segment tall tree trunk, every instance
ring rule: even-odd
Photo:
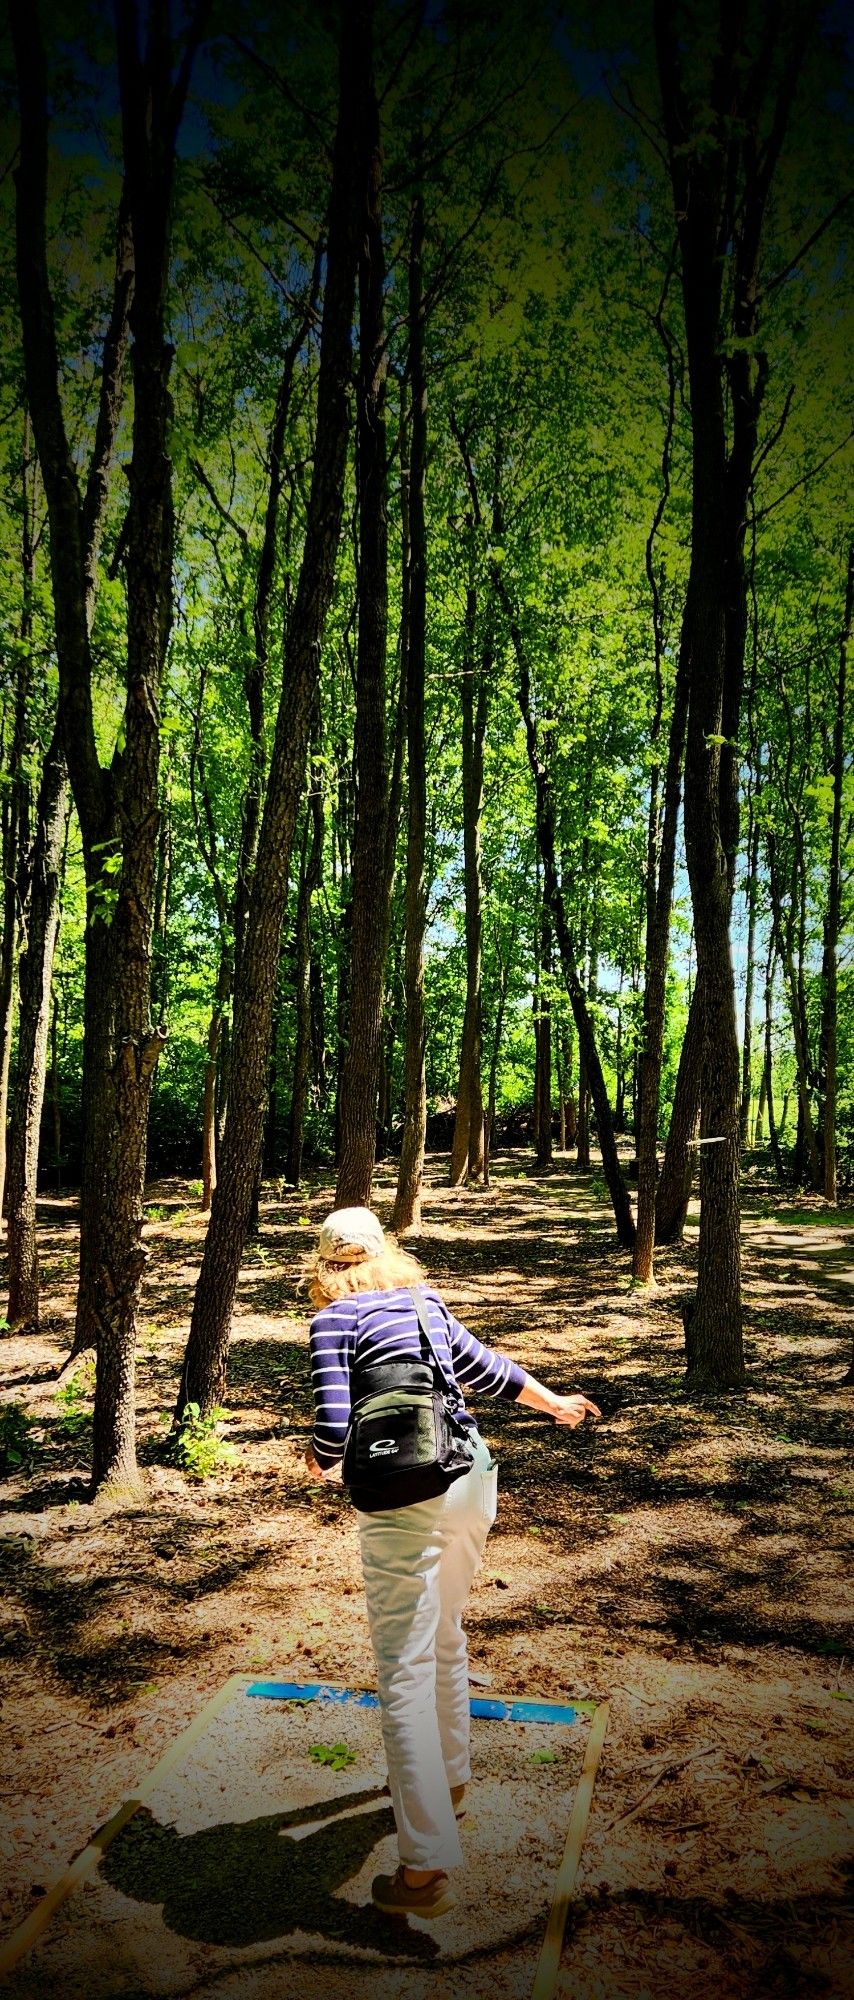
[[[754,998],[755,956],[755,939],[757,906],[759,829],[755,814],[753,798],[751,799],[750,820],[747,845],[748,861],[748,874],[745,886],[748,914],[744,1016],[742,1044],[742,1083],[740,1113],[740,1129],[742,1145],[749,1143],[752,1090],[752,1021]]]
[[[638,1177],[637,1233],[633,1257],[633,1278],[642,1285],[653,1282],[653,1256],[655,1241],[672,1240],[658,1235],[656,1209],[658,1185],[658,1136],[670,929],[689,684],[687,633],[683,632],[679,653],[664,782],[664,804],[655,884],[648,901],[643,1007],[642,1047],[639,1059],[637,1141]],[[655,867],[654,848],[649,861]]]
[[[754,1148],[762,1147],[764,1140],[764,1127],[766,1103],[766,1071],[763,1053],[760,1081],[756,1113],[752,1129],[752,1144]]]
[[[773,987],[775,952],[773,939],[769,951],[766,973],[765,997],[764,1079],[765,1089],[765,1101],[768,1114],[769,1138],[777,1181],[782,1185],[784,1177],[780,1137],[776,1122],[774,1092],[772,1035],[773,1017]]]
[[[656,1194],[655,1233],[656,1245],[681,1241],[697,1160],[696,1144],[700,1126],[702,1025],[699,984],[695,982],[680,1057],[667,1142]]]
[[[167,1031],[151,1019],[151,970],[159,820],[160,693],[173,615],[174,514],[169,446],[171,407],[168,382],[172,356],[165,325],[176,124],[189,75],[185,59],[175,82],[168,29],[153,19],[145,52],[139,47],[136,15],[129,0],[120,0],[117,16],[117,53],[126,180],[136,275],[130,322],[133,344],[134,403],[126,555],[127,613],[127,695],[121,763],[122,852],[117,901],[111,923],[115,993],[114,1043],[110,1052],[104,1161],[105,1200],[99,1239],[98,1344],[93,1433],[93,1488],[135,1478],[135,1348],[138,1309],[146,1257],[141,1235],[151,1085]]]
[[[548,908],[544,902],[541,919],[540,976],[535,1034],[537,1081],[535,1091],[536,1112],[534,1138],[537,1165],[550,1165],[553,1157],[552,1128],[552,1058],[551,1003],[547,988],[543,983],[551,975],[551,931]]]
[[[360,352],[357,441],[359,520],[359,610],[355,725],[356,813],[352,876],[352,956],[347,1045],[341,1082],[338,1179],[335,1198],[337,1207],[370,1203],[376,1147],[377,1100],[390,891],[386,859],[389,819],[389,779],[386,740],[386,668],[388,601],[386,402],[387,352],[384,329],[385,274],[382,225],[382,154],[378,107],[372,79],[369,92],[368,121],[370,159],[365,233],[360,264]]]
[[[836,1149],[838,948],[841,917],[841,824],[845,737],[847,658],[854,614],[854,547],[853,543],[849,549],[844,619],[840,643],[834,726],[832,773],[834,787],[827,903],[824,925],[822,974],[821,1065],[824,1086],[821,1125],[825,1200],[835,1205],[837,1198]]]
[[[781,960],[788,999],[796,1066],[799,1114],[799,1129],[809,1164],[810,1184],[817,1191],[822,1185],[821,1161],[810,1096],[810,1064],[807,1037],[808,1030],[803,992],[802,947],[797,964],[794,955],[791,908],[785,914],[780,889],[775,835],[773,829],[769,829],[766,838],[769,890],[771,901],[775,944]],[[802,1168],[798,1161],[798,1176]]]
[[[425,667],[427,588],[425,502],[427,427],[427,391],[424,357],[423,278],[424,208],[420,192],[413,211],[408,284],[409,357],[412,409],[408,490],[402,468],[402,504],[409,516],[404,521],[403,541],[409,555],[402,671],[406,676],[408,803],[405,954],[406,1030],[403,1135],[392,1225],[397,1232],[420,1229],[426,1128],[426,1024],[424,982],[424,937],[426,925],[425,863],[427,814],[425,718]]]
[[[500,961],[500,979],[489,1071],[487,1113],[485,1122],[484,1185],[489,1183],[489,1166],[493,1142],[496,1113],[497,1079],[510,971],[512,946]]]
[[[311,771],[310,834],[307,829],[307,850],[304,856],[297,916],[296,963],[296,1028],[290,1118],[289,1148],[286,1173],[288,1182],[297,1187],[300,1183],[307,1097],[311,1060],[311,987],[312,965],[311,930],[312,899],[321,882],[324,832],[321,767],[315,763]]]
[[[365,125],[371,58],[371,9],[360,1],[342,12],[339,111],[333,165],[314,456],[303,556],[293,611],[286,633],[283,684],[254,870],[239,974],[235,979],[233,1040],[241,1058],[232,1071],[228,1119],[177,1401],[178,1415],[190,1400],[208,1410],[224,1397],[230,1325],[263,1122],[263,1098],[281,934],[295,824],[302,790],[323,635],[334,582],[340,536],[350,421],[351,329],[356,268],[365,209],[367,175]]]
[[[552,917],[565,985],[570,999],[581,1052],[585,1058],[596,1115],[603,1169],[611,1198],[619,1242],[629,1250],[633,1246],[635,1230],[628,1190],[620,1165],[613,1128],[613,1119],[593,1027],[575,960],[556,861],[554,817],[548,773],[541,759],[531,703],[530,674],[519,625],[508,608],[511,635],[517,660],[519,705],[526,728],[528,754],[535,787],[538,840],[543,867],[544,892]],[[499,584],[503,601],[507,604],[506,590]]]
[[[655,0],[654,25],[668,158],[680,252],[692,433],[692,523],[690,572],[685,611],[689,631],[690,681],[685,772],[685,841],[692,896],[703,1029],[702,1094],[704,1135],[717,1142],[704,1148],[701,1163],[701,1215],[696,1299],[685,1317],[688,1380],[700,1390],[740,1385],[744,1379],[739,1208],[740,1100],[739,1054],[729,927],[739,830],[738,747],[747,625],[745,530],[768,363],[759,343],[762,292],[759,269],[766,209],[810,28],[809,9],[789,23],[774,16],[755,56],[746,49],[744,13],[722,6],[714,57],[702,96],[685,82],[685,49],[700,32],[678,20],[674,0]]]
[[[84,1020],[84,1179],[81,1204],[81,1260],[76,1345],[97,1332],[94,1480],[135,1478],[133,1359],[136,1308],[143,1262],[141,1235],[145,1134],[151,1078],[160,1043],[149,1023],[150,865],[157,825],[157,687],[171,614],[171,505],[166,440],[168,367],[162,327],[174,141],[201,24],[192,24],[177,82],[170,74],[171,48],[161,20],[152,29],[144,80],[132,10],[121,0],[117,20],[126,191],[119,212],[113,309],[104,344],[95,443],[83,497],[66,431],[59,384],[59,364],[46,254],[47,142],[47,70],[35,9],[13,0],[11,17],[21,112],[16,211],[16,256],[27,391],[48,509],[62,737],[82,833],[88,897]],[[128,542],[128,677],[123,742],[108,773],[101,769],[96,748],[90,628],[98,541],[121,396],[123,362],[137,266],[143,293],[135,323],[136,383]]]
[[[19,931],[19,909],[24,863],[28,844],[30,792],[25,768],[31,735],[32,618],[35,565],[34,511],[36,471],[29,411],[24,412],[21,470],[21,548],[22,598],[12,740],[8,769],[9,783],[3,794],[2,813],[3,922],[0,940],[0,1210],[2,1214],[6,1189],[8,1096],[15,1002],[15,978]]]
[[[46,1075],[53,960],[59,926],[61,883],[68,801],[67,773],[59,735],[55,732],[45,759],[39,796],[37,826],[32,862],[26,949],[20,961],[21,1001],[17,1073],[10,1142],[9,1173],[9,1286],[8,1317],[11,1324],[37,1330],[39,1321],[39,1269],[36,1227],[36,1197],[39,1144]]]
[[[451,1186],[482,1178],[484,1153],[482,1083],[482,869],[481,856],[484,753],[488,684],[492,663],[491,641],[486,640],[483,662],[478,666],[476,650],[476,595],[473,582],[469,586],[466,623],[466,647],[461,685],[464,882],[464,906],[466,957],[466,994],[450,1175]]]

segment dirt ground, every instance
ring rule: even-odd
[[[840,1387],[850,1354],[854,1292],[854,1217],[746,1183],[743,1226],[748,1389],[710,1403],[685,1399],[680,1312],[696,1257],[696,1215],[681,1247],[660,1254],[656,1290],[634,1293],[599,1185],[560,1158],[550,1173],[509,1152],[497,1160],[489,1191],[450,1191],[433,1162],[419,1255],[460,1319],[558,1388],[582,1388],[603,1407],[602,1424],[575,1434],[493,1401],[477,1405],[482,1431],[500,1459],[500,1510],[468,1616],[472,1672],[496,1691],[612,1703],[557,1993],[579,2000],[757,2000],[854,1994],[854,1641],[851,1636],[852,1390]],[[247,1253],[236,1314],[228,1395],[234,1461],[201,1483],[169,1463],[168,1426],[205,1226],[186,1183],[161,1183],[148,1190],[150,1265],[137,1370],[144,1496],[92,1507],[86,1503],[91,1377],[81,1364],[77,1390],[56,1392],[73,1320],[75,1225],[72,1201],[44,1201],[45,1323],[39,1338],[2,1340],[3,1396],[34,1418],[2,1498],[2,1931],[9,1932],[219,1685],[233,1672],[373,1685],[353,1518],[341,1490],[308,1486],[301,1461],[311,1424],[306,1301],[298,1269],[331,1193],[325,1178],[297,1193],[267,1188],[259,1240]],[[207,1918],[159,1888],[167,1930],[216,1955],[215,1970],[165,1982],[151,1961],[135,1991],[221,1996],[351,1993],[360,1947],[355,1933],[330,1985],[318,1951],[314,1986],[304,1950],[298,1976],[287,1919],[250,1939]],[[460,1929],[431,1956],[429,1992],[481,2000],[497,1991],[487,1952],[467,1951]],[[56,1950],[63,1920],[80,1929],[88,1906],[101,1958],[121,1936],[122,1912],[97,1924],[98,1883],[54,1926],[41,1989],[22,1967],[11,1990],[63,1992]],[[371,1993],[422,1993],[425,1925],[395,1939],[393,1986],[372,1946]],[[387,1218],[393,1179],[380,1170],[376,1207]]]

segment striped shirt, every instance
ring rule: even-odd
[[[326,1470],[341,1460],[350,1417],[350,1371],[356,1359],[360,1362],[421,1359],[425,1343],[420,1336],[415,1305],[408,1290],[351,1294],[321,1309],[310,1324],[310,1342],[315,1418],[312,1446],[317,1463]],[[509,1358],[485,1346],[453,1317],[435,1289],[422,1287],[428,1308],[430,1332],[441,1370],[450,1385],[515,1402],[526,1380],[525,1371]],[[473,1428],[475,1420],[463,1406],[458,1415]]]

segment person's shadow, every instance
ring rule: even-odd
[[[358,1905],[335,1893],[361,1870],[373,1848],[395,1828],[389,1804],[369,1812],[356,1810],[383,1795],[377,1787],[243,1823],[225,1823],[182,1836],[142,1808],[107,1851],[100,1866],[103,1878],[132,1899],[163,1905],[163,1920],[172,1931],[186,1938],[224,1947],[241,1947],[298,1932],[380,1950],[384,1956],[433,1959],[439,1947],[429,1935],[391,1921],[370,1904]],[[294,1839],[288,1833],[323,1820],[316,1830]]]

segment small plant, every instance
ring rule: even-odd
[[[5,1472],[13,1472],[21,1466],[30,1454],[31,1446],[30,1432],[35,1421],[28,1416],[22,1403],[12,1402],[5,1405],[0,1414],[0,1469]]]
[[[339,1771],[357,1762],[357,1755],[344,1743],[340,1742],[330,1746],[316,1744],[310,1747],[308,1753],[312,1760],[335,1771]]]
[[[532,1752],[529,1761],[535,1764],[542,1765],[553,1763],[557,1761],[555,1753],[547,1750],[539,1750]]]
[[[76,1374],[61,1388],[55,1392],[54,1401],[60,1406],[60,1413],[57,1419],[58,1427],[68,1439],[76,1439],[84,1433],[91,1420],[91,1412],[84,1404],[84,1382],[81,1374]]]
[[[157,1223],[162,1222],[168,1218],[168,1211],[164,1206],[156,1204],[148,1204],[144,1210],[146,1223]]]
[[[207,1416],[202,1416],[198,1402],[190,1402],[184,1407],[175,1446],[176,1461],[191,1478],[204,1479],[233,1462],[236,1456],[235,1446],[220,1436],[218,1427],[231,1413],[221,1406],[214,1407]]]

